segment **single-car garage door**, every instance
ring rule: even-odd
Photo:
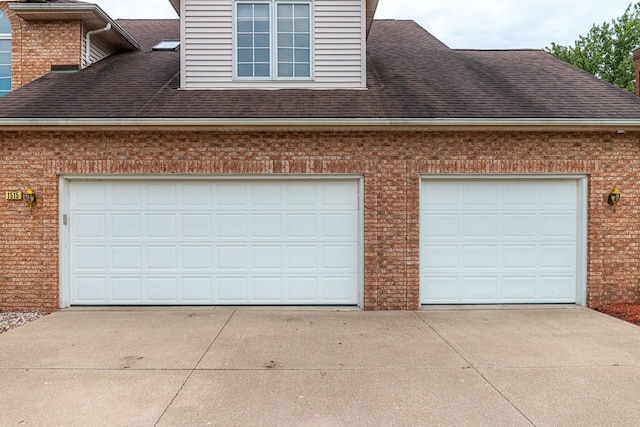
[[[119,181],[73,180],[68,183],[69,283],[71,305],[105,305],[286,304],[327,304],[356,305],[359,299],[359,182],[355,180],[286,180],[146,181]]]
[[[424,179],[421,184],[421,213],[420,217],[421,239],[421,304],[553,303],[576,303],[578,244],[578,181],[570,179],[524,179],[520,180],[490,179]]]

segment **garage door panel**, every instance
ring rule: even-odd
[[[536,183],[516,182],[507,182],[502,185],[502,206],[512,209],[528,209],[536,206],[538,198],[538,191],[539,187]]]
[[[473,302],[482,303],[494,301],[498,292],[498,278],[494,276],[464,276],[461,281],[463,297],[463,302],[468,303]]]
[[[177,204],[177,190],[175,185],[168,183],[151,183],[146,185],[145,193],[147,198],[146,203],[148,207],[176,208]]]
[[[302,271],[316,271],[318,268],[318,248],[314,246],[288,245],[287,248],[287,261],[286,266],[287,270]]]
[[[475,182],[471,181],[460,184],[462,185],[462,206],[465,208],[495,208],[498,204],[498,197],[500,193],[500,188],[498,188],[489,181],[484,182],[480,181]]]
[[[283,219],[281,214],[255,214],[251,216],[251,224],[250,239],[282,239],[282,223]]]
[[[502,263],[501,265],[503,269],[535,270],[539,264],[538,255],[538,245],[530,244],[532,245],[502,245]]]
[[[446,238],[457,239],[459,226],[459,215],[455,213],[444,214],[438,213],[433,213],[428,216],[429,227],[422,227],[423,237],[429,237]]]
[[[216,300],[222,303],[231,303],[242,304],[248,302],[247,289],[247,283],[248,279],[245,277],[220,277],[217,281],[217,296]]]
[[[114,277],[111,281],[111,299],[115,302],[124,304],[129,303],[135,303],[142,298],[142,279],[138,277]]]
[[[574,272],[576,265],[576,261],[575,254],[576,250],[574,245],[568,245],[549,244],[541,246],[541,264],[544,269],[566,269]]]
[[[82,239],[86,239],[90,240],[95,239],[104,239],[107,235],[106,231],[107,217],[105,214],[100,214],[85,213],[81,214],[72,215],[72,219],[75,225],[74,230],[73,237],[78,240]]]
[[[139,246],[125,246],[115,245],[111,247],[111,270],[116,272],[119,271],[128,271],[135,270],[140,271],[143,269],[142,260],[142,248]]]
[[[502,279],[502,295],[504,302],[536,302],[536,285],[538,278],[534,275],[530,276],[504,276]]]
[[[251,271],[258,271],[270,270],[274,271],[282,271],[283,267],[282,252],[282,246],[253,246],[251,252]]]
[[[429,280],[430,285],[423,290],[423,294],[424,298],[435,303],[445,304],[452,303],[457,303],[461,302],[459,295],[459,278],[456,276],[444,276],[430,275]]]
[[[237,213],[238,214],[217,214],[215,218],[217,232],[215,237],[218,239],[237,240],[245,240],[248,238],[247,227],[247,219],[246,215]]]
[[[319,285],[317,277],[305,277],[307,276],[297,277],[286,277],[286,289],[288,300],[298,304],[311,304],[318,300]]]
[[[211,303],[213,300],[213,285],[211,277],[186,277],[182,279],[182,296],[181,301],[185,303],[199,304],[200,303]]]
[[[539,223],[538,216],[534,214],[526,214],[518,213],[510,214],[506,213],[501,215],[502,235],[505,238],[517,239],[522,238],[535,238],[539,233]]]
[[[180,217],[180,221],[181,225],[180,234],[182,238],[192,240],[213,240],[213,225],[212,227],[213,220],[211,215],[206,213],[190,214],[183,214]]]
[[[164,304],[175,302],[177,299],[177,293],[178,289],[177,282],[177,278],[173,277],[148,277],[146,283],[146,291],[148,302]]]
[[[541,229],[542,237],[549,238],[558,238],[575,239],[577,231],[576,224],[576,217],[574,213],[563,213],[559,214],[541,214]]]
[[[463,231],[462,238],[497,238],[499,231],[499,216],[496,214],[463,214]]]
[[[105,271],[107,267],[107,248],[103,246],[77,245],[73,251],[71,259],[71,264],[75,270],[82,271],[86,271],[90,270],[97,271]]]
[[[71,182],[69,186],[70,202],[70,275],[72,304],[356,304],[358,300],[359,227],[358,186],[355,180],[319,181],[274,181],[267,182],[251,181],[199,181],[189,182],[101,181]],[[84,204],[74,198],[80,194],[94,194],[103,196]]]
[[[116,207],[130,210],[131,209],[136,209],[141,207],[143,194],[141,185],[128,185],[115,183],[109,187],[104,187],[108,189],[110,205]]]
[[[217,262],[216,269],[221,271],[236,270],[244,271],[248,269],[248,248],[245,246],[228,246],[217,246],[216,249],[217,256],[216,257]]]
[[[181,250],[182,268],[189,271],[198,270],[210,271],[214,268],[213,263],[212,248],[209,246],[182,246]]]
[[[145,216],[146,228],[145,236],[149,239],[176,239],[177,235],[176,222],[177,224],[176,215],[174,214],[148,214]]]
[[[247,208],[247,186],[245,183],[229,182],[224,185],[216,186],[214,188],[214,209],[230,209]]]
[[[83,277],[81,276],[77,278],[78,285],[75,291],[75,299],[78,303],[82,304],[99,303],[103,301],[107,298],[107,281],[105,278],[89,277]]]
[[[470,179],[424,179],[421,188],[420,215],[421,303],[426,304],[530,302],[575,302],[577,291],[578,243],[578,197],[576,180],[560,180],[527,179],[523,180],[489,179],[474,181]],[[456,195],[457,203],[443,203],[441,199],[447,195]]]
[[[177,256],[177,250],[175,246],[146,246],[146,269],[153,271],[162,270],[160,271],[172,270],[174,271],[178,269]]]
[[[539,297],[542,301],[561,302],[574,302],[575,298],[575,282],[576,278],[575,275],[567,275],[563,276],[560,275],[556,276],[542,276],[539,289]]]
[[[498,267],[498,245],[464,245],[462,249],[462,262],[461,266],[463,270],[486,269],[496,270]]]
[[[452,269],[457,270],[459,263],[459,245],[433,245],[425,244],[422,248],[423,262],[422,264],[424,269]]]

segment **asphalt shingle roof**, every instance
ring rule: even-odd
[[[179,90],[180,52],[152,52],[151,47],[163,39],[179,38],[179,20],[118,20],[119,24],[141,44],[143,50],[117,54],[74,74],[49,74],[0,99],[0,118],[280,118],[463,119],[545,118],[558,119],[640,119],[640,99],[537,50],[503,50],[487,51],[450,49],[412,21],[375,20],[368,39],[367,90]]]

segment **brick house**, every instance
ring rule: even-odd
[[[438,304],[570,303],[595,307],[609,302],[639,302],[640,212],[640,100],[536,50],[483,51],[450,49],[412,21],[372,20],[378,1],[171,0],[181,20],[112,20],[95,4],[62,1],[0,2],[0,58],[12,60],[3,77],[12,90],[0,99],[0,168],[3,199],[0,203],[0,309],[54,309],[76,305],[344,305],[371,310],[408,310]],[[608,200],[614,186],[622,192],[615,210]],[[35,191],[35,205],[26,203],[26,189]]]

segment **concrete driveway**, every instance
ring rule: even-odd
[[[640,328],[584,308],[572,306],[437,308],[414,312],[367,312],[329,309],[159,308],[63,310],[32,323],[0,335],[0,425],[69,426],[204,426],[208,425],[269,426],[451,425],[524,426],[593,425],[637,426],[640,419]]]

